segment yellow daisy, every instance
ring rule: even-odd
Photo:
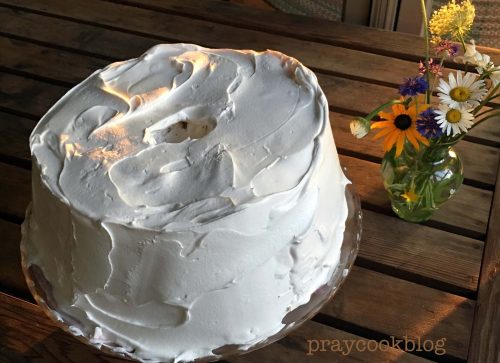
[[[396,144],[396,157],[400,155],[402,151],[406,139],[414,146],[416,150],[419,150],[419,142],[425,145],[429,145],[428,140],[419,133],[416,128],[417,110],[417,104],[413,103],[407,108],[402,104],[396,104],[392,106],[392,113],[381,112],[377,115],[385,121],[374,122],[371,126],[372,130],[378,128],[382,129],[379,133],[375,135],[374,139],[385,137],[383,144],[384,152],[389,152]],[[422,104],[418,104],[418,111],[419,113],[428,108],[428,105]]]

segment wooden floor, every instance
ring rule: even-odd
[[[0,0],[0,233],[3,248],[0,256],[0,362],[113,362],[118,361],[81,344],[55,327],[32,302],[22,276],[19,253],[20,225],[30,198],[30,155],[28,137],[37,120],[71,87],[110,62],[136,57],[153,45],[163,42],[190,42],[209,47],[275,49],[295,57],[315,71],[329,101],[331,121],[340,158],[361,197],[364,215],[364,235],[356,265],[338,295],[312,320],[284,339],[256,352],[228,360],[233,363],[366,362],[499,362],[500,327],[498,267],[500,263],[500,193],[498,167],[500,156],[500,118],[474,129],[457,148],[465,167],[465,183],[453,198],[425,225],[408,224],[393,216],[378,173],[382,153],[380,145],[370,139],[355,141],[349,132],[349,121],[354,116],[364,114],[380,103],[396,96],[397,86],[404,78],[416,73],[416,62],[423,53],[423,40],[412,36],[306,18],[220,1],[170,0],[43,0]],[[354,349],[348,354],[328,349],[307,355],[313,340],[354,340],[366,342],[370,340],[385,341],[384,348],[372,352]],[[391,339],[405,338],[436,343],[445,338],[444,353],[433,351],[407,351],[390,346]],[[500,65],[500,50],[490,50],[494,63]]]

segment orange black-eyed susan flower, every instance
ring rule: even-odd
[[[425,145],[429,145],[428,140],[419,133],[416,128],[417,112],[417,106],[418,108],[418,114],[428,108],[428,105],[421,103],[412,103],[407,107],[403,104],[396,104],[392,106],[392,113],[382,112],[378,113],[379,117],[383,119],[383,121],[376,122],[371,125],[371,129],[383,129],[375,135],[374,139],[385,137],[383,144],[384,152],[389,152],[396,144],[396,157],[402,153],[403,147],[406,139],[410,142],[416,150],[419,150],[419,142]]]

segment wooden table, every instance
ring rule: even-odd
[[[500,333],[500,282],[496,273],[500,266],[500,193],[498,168],[500,153],[500,118],[484,124],[473,131],[457,148],[465,167],[465,183],[453,198],[425,225],[409,224],[394,217],[382,186],[378,164],[382,155],[381,146],[372,140],[355,141],[349,133],[349,122],[352,116],[364,114],[375,106],[396,95],[396,88],[404,76],[416,74],[416,62],[424,51],[422,38],[239,6],[221,1],[167,0],[91,0],[83,1],[47,0],[0,0],[0,230],[2,250],[0,256],[0,362],[113,362],[118,361],[78,342],[55,327],[32,302],[21,272],[19,252],[20,227],[30,196],[30,155],[27,138],[38,119],[70,88],[95,70],[113,61],[136,57],[153,45],[162,42],[191,42],[210,47],[276,49],[297,58],[316,72],[330,104],[332,125],[340,157],[361,196],[364,213],[364,235],[356,264],[341,291],[316,317],[286,338],[261,350],[228,361],[233,363],[282,362],[349,362],[353,361],[442,362],[499,362]],[[440,350],[408,352],[393,346],[392,339],[428,340],[427,350],[445,337],[444,354]],[[356,340],[359,349],[340,352],[331,341]],[[500,63],[500,50],[489,50],[496,65]],[[383,341],[372,353],[373,342],[362,349],[371,340]],[[316,341],[323,345],[314,353]]]

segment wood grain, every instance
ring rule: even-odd
[[[472,337],[469,353],[468,361],[474,363],[498,363],[500,358],[500,252],[500,173],[499,171],[488,229],[488,231],[480,277],[478,299],[476,307]]]
[[[29,136],[36,122],[27,118],[6,113],[0,111],[0,155],[4,155],[10,157],[14,157],[23,160],[28,163],[31,157],[29,147]]]
[[[428,362],[428,360],[385,345],[381,348],[387,352],[378,351],[370,352],[354,349],[348,354],[347,348],[342,352],[332,352],[332,348],[325,344],[324,351],[312,352],[309,356],[310,346],[315,349],[314,341],[328,340],[330,343],[332,340],[343,341],[361,340],[368,345],[368,340],[352,334],[311,321],[304,324],[296,331],[279,341],[269,346],[242,356],[228,359],[229,363],[259,363],[263,362],[282,363],[298,362],[313,363],[354,362]]]
[[[363,265],[374,266],[385,272],[408,278],[415,276],[414,280],[422,282],[425,278],[430,280],[426,284],[442,289],[444,284],[456,286],[469,291],[476,292],[484,242],[424,226],[405,222],[399,219],[364,210],[363,215],[363,237],[357,261]]]
[[[77,42],[76,48],[86,49],[106,39],[106,34],[126,33],[131,38],[140,36],[147,39],[147,43],[172,40],[192,42],[197,44],[211,47],[249,49],[259,50],[274,49],[299,59],[310,67],[330,73],[336,73],[358,78],[368,79],[378,83],[398,85],[406,77],[416,72],[416,63],[394,58],[330,45],[299,40],[282,36],[173,15],[111,3],[105,3],[94,0],[89,0],[84,3],[76,1],[47,0],[43,2],[34,2],[30,0],[2,0],[0,3],[32,9],[91,23],[96,26],[75,23],[68,20],[58,19],[27,12],[2,8],[0,12],[0,31],[35,39],[46,38],[45,34],[50,33],[51,42],[59,44],[70,41]],[[120,45],[127,43],[110,38],[111,47],[104,48],[108,56],[119,57],[127,50]],[[75,27],[87,33],[87,38],[76,38],[72,31]],[[112,27],[112,30],[100,26]],[[100,36],[92,36],[95,32]]]
[[[39,81],[31,80],[21,76],[0,72],[0,107],[7,109],[12,112],[26,114],[32,119],[37,120],[47,112],[49,108],[63,96],[67,92],[68,88],[49,84]]]
[[[19,296],[27,297],[29,294],[25,281],[21,267],[21,262],[19,246],[21,238],[20,230],[20,226],[0,219],[0,236],[2,236],[2,253],[0,253],[0,291],[8,291]]]
[[[58,328],[37,306],[4,294],[0,293],[0,324],[3,328],[3,333],[0,337],[0,361],[17,362],[110,362],[127,362],[121,359],[112,357],[78,341]],[[345,362],[396,361],[404,363],[412,363],[427,362],[427,360],[388,346],[385,352],[378,350],[373,352],[353,350],[349,355],[330,351],[318,352],[308,356],[308,340],[320,339],[355,340],[367,340],[355,335],[313,322],[307,322],[298,329],[282,340],[265,348],[240,357],[229,358],[229,362],[238,363],[269,362],[269,357],[273,357],[273,363],[284,363],[292,361],[301,362]]]
[[[0,325],[2,329],[0,336],[0,362],[59,362],[63,363],[70,362],[80,363],[87,362],[125,362],[125,360],[112,358],[92,347],[84,345],[54,325],[37,306],[4,294],[0,292]]]
[[[20,221],[24,219],[24,212],[31,199],[31,172],[24,169],[0,162],[0,211],[4,214],[11,216]]]
[[[341,46],[415,61],[420,60],[425,53],[423,38],[415,35],[399,32],[393,32],[380,29],[330,21],[298,15],[275,12],[271,13],[259,9],[241,8],[240,6],[226,2],[207,0],[201,2],[194,0],[110,0],[120,3],[141,7],[149,8],[156,11],[162,11],[172,14],[177,14],[220,23],[253,29],[262,30],[274,34],[280,34],[296,38]],[[500,50],[477,46],[478,52],[490,54],[495,65],[500,63]]]
[[[242,6],[247,6],[268,11],[272,11],[277,10],[269,4],[264,0],[221,0],[227,2],[228,2]]]
[[[0,5],[9,6],[20,11],[18,15],[24,20],[28,21],[38,14],[73,20],[108,30],[114,30],[164,41],[191,42],[210,47],[264,50],[271,49],[280,51],[299,59],[308,66],[320,72],[339,74],[350,77],[396,86],[400,84],[404,78],[414,74],[417,70],[417,64],[390,57],[339,47],[329,46],[319,43],[298,40],[266,33],[218,24],[208,21],[204,21],[113,3],[106,3],[96,0],[88,0],[84,5],[76,1],[45,0],[43,4],[34,3],[30,0],[3,0]],[[41,22],[51,22],[50,29],[55,29],[63,23],[46,19]],[[22,13],[29,9],[37,14]],[[81,24],[83,29],[92,29]],[[149,24],[156,24],[153,28]],[[121,24],[127,24],[126,28]],[[444,70],[445,76],[448,70]]]
[[[466,358],[472,323],[472,318],[474,307],[474,301],[468,299],[429,288],[355,266],[336,297],[321,310],[322,314],[336,318],[364,328],[379,332],[390,336],[429,339],[435,341],[442,338],[446,338],[446,347],[447,355],[462,359]]]
[[[12,72],[17,72],[21,74],[25,74],[29,77],[42,77],[49,82],[65,83],[68,87],[80,82],[98,69],[105,67],[110,61],[73,52],[53,48],[0,36],[0,49],[2,49],[2,67]],[[56,63],[57,67],[53,67]]]

